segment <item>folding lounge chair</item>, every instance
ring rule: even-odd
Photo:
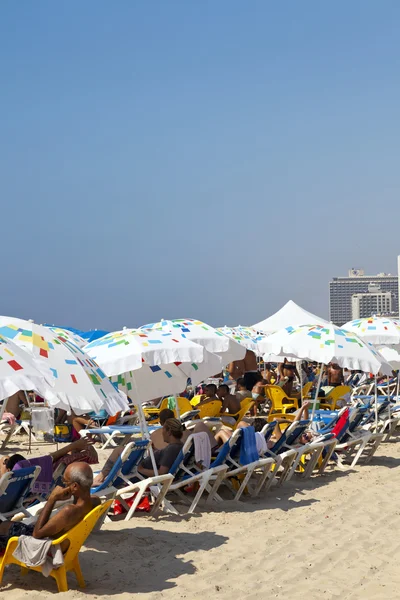
[[[24,500],[31,494],[32,487],[38,476],[41,470],[38,465],[29,467],[5,473],[0,479],[0,521],[5,521],[22,512],[26,517],[32,516],[29,512],[23,505]]]
[[[249,492],[254,498],[266,485],[267,480],[273,479],[273,473],[272,469],[276,466],[276,460],[271,456],[259,458],[256,449],[255,434],[253,426],[243,429],[236,429],[229,440],[223,445],[211,467],[221,464],[226,464],[228,468],[223,477],[223,482],[234,494],[234,500],[239,501],[247,486],[249,486]],[[245,458],[246,454],[243,452],[244,436],[254,437],[254,443],[255,453],[253,457],[250,455],[247,460],[252,462],[246,462]],[[237,478],[241,480],[239,488],[236,490],[233,486],[231,480]],[[258,479],[253,487],[250,481],[252,477]]]
[[[96,496],[108,498],[113,498],[117,497],[127,511],[125,521],[131,518],[147,489],[151,491],[156,498],[155,503],[152,508],[152,514],[154,514],[163,500],[173,478],[171,475],[160,475],[155,477],[143,478],[137,473],[137,467],[143,458],[151,443],[145,439],[128,444],[121,455],[117,460],[106,479],[102,484],[91,490],[91,494]],[[131,506],[127,504],[123,496],[135,494],[136,493],[135,499]],[[135,478],[141,479],[135,482],[130,481]],[[109,520],[106,514],[103,520]]]
[[[210,501],[216,497],[218,489],[227,470],[228,466],[224,464],[215,463],[211,465],[209,469],[201,471],[195,460],[195,447],[194,436],[198,434],[192,434],[188,438],[169,472],[174,478],[167,493],[174,492],[186,503],[191,504],[187,512],[192,515],[204,492],[208,492]],[[191,503],[181,490],[185,487],[195,483],[198,484],[199,488]],[[167,509],[175,514],[179,514],[177,510],[172,506],[170,502],[166,502]]]
[[[78,555],[82,546],[100,518],[107,512],[113,502],[111,500],[94,508],[85,516],[83,520],[76,525],[68,532],[61,536],[57,539],[52,541],[53,546],[69,541],[69,546],[64,555],[64,564],[57,569],[50,572],[50,576],[56,580],[59,592],[64,592],[68,591],[67,573],[70,571],[74,572],[80,587],[85,587],[85,583],[80,566]],[[42,566],[34,567],[29,567],[23,563],[14,558],[13,554],[18,544],[18,537],[12,537],[8,542],[4,556],[0,558],[0,584],[1,584],[4,572],[5,566],[11,564],[20,565],[22,574],[27,574],[29,570],[42,572]]]

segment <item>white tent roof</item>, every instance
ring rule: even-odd
[[[289,326],[308,325],[318,324],[323,326],[329,322],[303,309],[290,299],[281,309],[267,319],[252,326],[252,328],[263,333],[270,334],[281,329]]]

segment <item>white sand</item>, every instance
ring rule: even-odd
[[[371,463],[345,473],[337,471],[305,481],[297,479],[256,500],[245,498],[239,508],[230,501],[223,509],[180,518],[164,515],[156,519],[142,515],[128,522],[106,524],[100,533],[91,536],[80,556],[87,589],[78,592],[73,574],[69,576],[70,591],[61,598],[80,600],[84,598],[127,598],[134,594],[141,600],[203,599],[210,596],[223,600],[236,596],[248,599],[273,598],[306,600],[339,598],[343,600],[366,599],[397,599],[400,593],[400,542],[397,537],[400,526],[400,506],[397,494],[400,484],[400,436],[397,441],[381,445]],[[13,566],[6,569],[0,596],[12,600],[51,598],[56,591],[55,582],[33,572],[22,578],[17,567]]]

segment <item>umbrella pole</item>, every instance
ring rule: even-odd
[[[377,375],[375,375],[375,422],[376,428],[377,430],[378,422],[378,399],[377,380]]]
[[[146,439],[151,441],[150,435],[142,406],[139,397],[138,389],[134,378],[132,377],[136,393],[138,413],[139,418],[139,422],[142,433],[145,438]],[[158,471],[157,466],[155,460],[153,448],[151,442],[149,448],[149,452],[154,472],[155,476],[158,476]]]
[[[300,390],[301,406],[303,403],[303,391],[302,372],[302,361],[299,361],[299,366],[298,370],[300,381]]]
[[[177,419],[181,420],[180,419],[180,413],[179,408],[178,397],[175,393],[174,395],[175,403],[175,407]]]
[[[387,394],[389,403],[388,406],[388,415],[390,421],[391,415],[391,399],[389,385],[389,376],[387,376]]]
[[[397,383],[396,398],[396,402],[398,402],[399,398],[399,393],[400,377],[400,371],[397,371]]]
[[[313,402],[313,406],[311,420],[313,421],[315,413],[315,408],[318,401],[319,393],[321,385],[323,370],[324,365],[325,364],[321,363],[320,371],[315,396]]]

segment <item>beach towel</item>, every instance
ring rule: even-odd
[[[348,428],[349,421],[349,417],[350,413],[348,408],[343,413],[339,418],[336,424],[333,428],[331,432],[335,437],[340,438],[344,431]]]
[[[31,487],[31,491],[35,494],[47,494],[50,492],[53,476],[53,462],[51,457],[49,455],[20,461],[14,466],[13,471],[33,466],[40,466],[41,470],[37,478]]]
[[[261,432],[255,432],[256,442],[257,451],[259,456],[262,456],[267,452],[268,448],[267,443],[264,436]]]
[[[53,569],[57,569],[63,564],[64,560],[60,545],[52,545],[52,540],[47,538],[45,539],[36,539],[30,536],[22,535],[18,537],[18,544],[13,554],[16,559],[29,567],[33,567],[42,566],[43,576],[48,577]]]
[[[257,448],[256,440],[255,431],[253,426],[249,426],[241,429],[242,435],[240,450],[240,461],[241,465],[246,465],[256,461],[259,459]]]
[[[210,438],[206,432],[200,432],[193,435],[194,444],[195,452],[195,460],[197,464],[202,464],[205,469],[209,469],[211,461],[211,449]]]

